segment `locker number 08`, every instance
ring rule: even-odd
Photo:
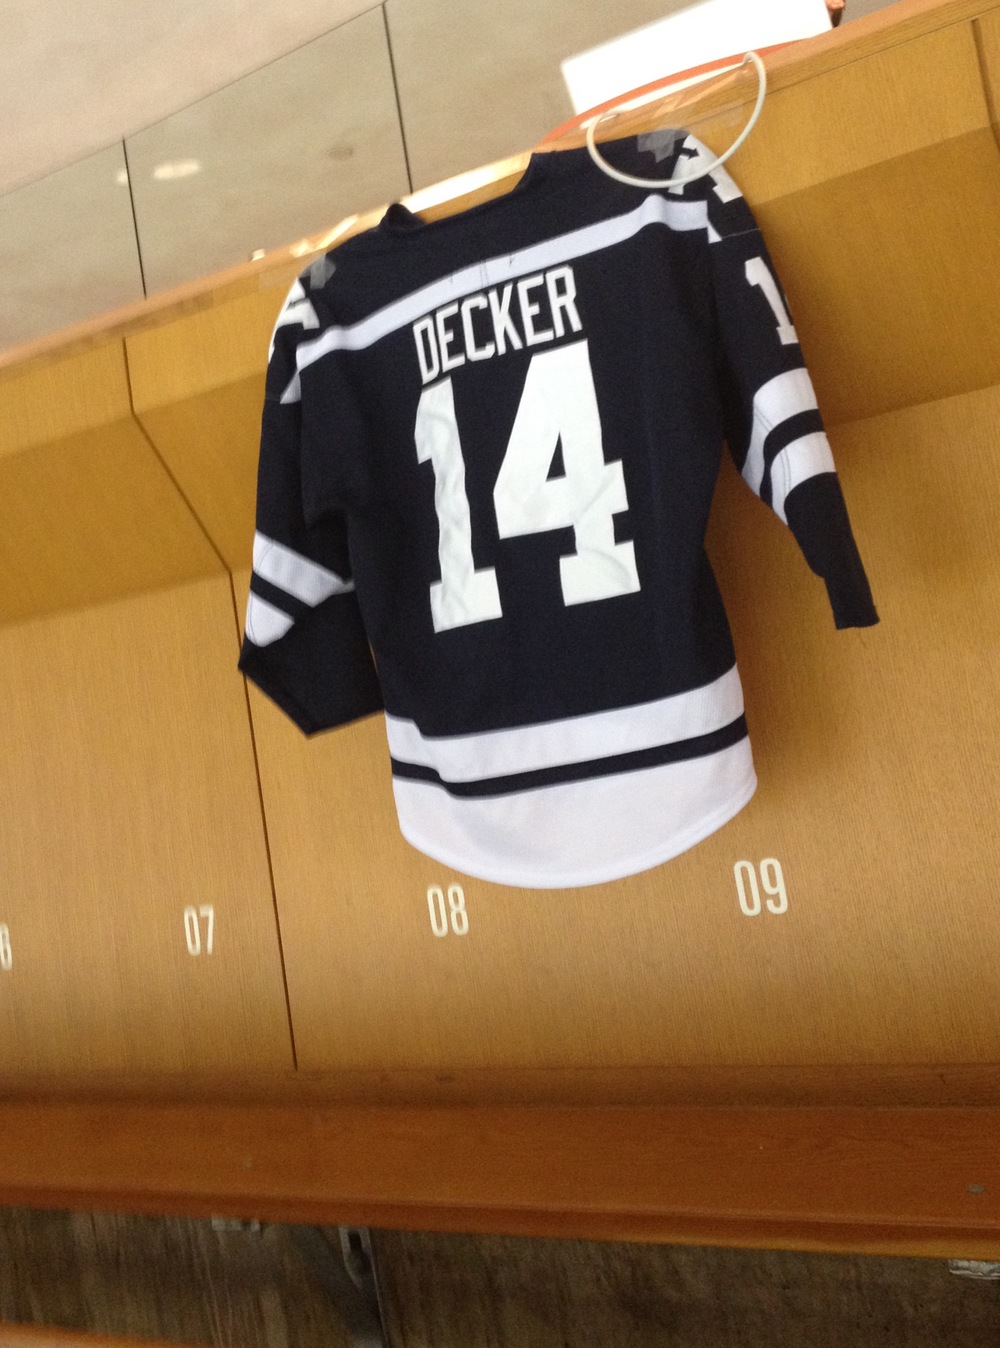
[[[469,928],[469,922],[464,891],[461,885],[451,884],[445,890],[439,885],[430,886],[427,891],[427,900],[432,932],[434,936],[442,938],[451,933],[458,936],[467,935]]]

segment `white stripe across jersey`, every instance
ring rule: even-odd
[[[496,883],[542,889],[605,883],[666,862],[714,833],[748,803],[757,785],[748,738],[703,757],[630,772],[553,785],[496,797],[456,798],[437,786],[393,776],[393,788],[401,833],[416,849],[459,871]],[[516,858],[512,857],[511,839],[517,839]]]
[[[295,599],[313,608],[334,594],[348,593],[355,589],[353,580],[346,580],[330,570],[258,531],[255,536],[253,548],[253,573]],[[246,634],[255,645],[262,646],[270,644],[285,635],[294,623],[294,617],[250,591],[246,620]]]
[[[419,289],[351,325],[330,327],[317,337],[299,343],[296,355],[297,370],[281,396],[281,404],[301,401],[300,372],[333,350],[363,350],[386,336],[410,324],[448,302],[581,257],[625,241],[654,223],[679,231],[707,230],[710,243],[720,238],[709,223],[705,201],[676,201],[650,194],[631,212],[554,237],[519,251],[495,257],[453,273]]]
[[[744,704],[738,672],[735,665],[725,674],[705,686],[650,702],[599,713],[565,718],[535,725],[473,734],[436,737],[424,736],[413,721],[386,714],[386,732],[392,759],[434,769],[445,782],[470,782],[591,761],[672,744],[722,729],[743,714]],[[429,783],[437,797],[441,790]]]

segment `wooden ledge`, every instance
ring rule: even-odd
[[[242,1106],[9,1104],[0,1107],[0,1200],[8,1204],[390,1227],[977,1258],[1000,1256],[1000,1109],[502,1108],[255,1107]]]

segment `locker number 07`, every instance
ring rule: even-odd
[[[214,905],[202,905],[198,907],[188,906],[184,909],[184,927],[188,953],[194,958],[203,954],[212,955],[214,946],[214,930],[215,924]]]

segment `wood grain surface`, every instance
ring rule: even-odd
[[[465,1108],[435,1109],[224,1107],[4,1103],[0,1108],[0,1201],[17,1206],[128,1211],[426,1229],[997,1259],[1000,1252],[1000,1165],[995,1144],[1000,1117],[996,1109],[847,1109]]]
[[[0,567],[5,581],[0,588],[0,624],[215,574],[222,577],[225,568],[215,548],[183,500],[133,416],[122,344],[112,342],[6,379],[0,393]]]
[[[180,318],[174,322],[127,338],[125,345],[135,415],[193,511],[231,569],[250,565],[256,494],[256,473],[266,360],[270,334],[285,295],[285,288],[272,288]]]
[[[0,761],[0,922],[7,932],[7,959],[0,964],[0,1015],[5,1073],[97,1070],[291,1067],[292,1056],[276,927],[243,688],[233,669],[238,647],[229,577],[0,630],[0,702],[4,710],[4,746]]]

